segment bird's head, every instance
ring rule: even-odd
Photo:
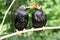
[[[24,4],[25,5],[21,5],[19,8],[23,10],[29,9],[28,5]]]
[[[38,3],[34,2],[33,8],[37,9],[41,9],[41,7]]]

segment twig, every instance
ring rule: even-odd
[[[31,29],[20,31],[18,32],[21,33],[29,32],[33,31],[37,31],[45,29],[47,30],[48,29],[60,29],[60,26],[56,26],[58,27],[47,27],[39,28]],[[16,32],[5,36],[0,37],[1,40],[7,38],[8,38],[17,34],[19,33]]]
[[[9,7],[5,13],[4,17],[3,18],[2,22],[0,26],[0,33],[2,31],[2,27],[4,23],[6,17],[8,13],[8,12],[12,6],[15,1],[16,0],[13,0]]]

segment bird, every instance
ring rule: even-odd
[[[35,9],[35,10],[32,15],[32,24],[33,28],[41,28],[45,26],[47,22],[47,16],[43,11],[40,4],[39,4],[35,2],[33,6]]]
[[[15,21],[14,20],[15,24],[15,28],[19,31],[20,31],[26,28],[28,23],[28,17],[29,19],[28,14],[26,11],[28,9],[28,5],[24,4],[22,5],[16,10],[14,19]]]

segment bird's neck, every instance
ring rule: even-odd
[[[37,9],[35,10],[42,11],[42,9],[41,9]]]

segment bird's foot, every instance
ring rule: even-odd
[[[41,27],[44,28],[42,30],[44,31],[45,30],[44,27],[45,26]]]
[[[20,36],[21,36],[21,32],[20,34],[19,32],[16,28],[17,35]]]
[[[32,32],[34,32],[34,28],[31,28]]]
[[[24,27],[23,31],[27,30],[25,29]],[[24,33],[26,33],[25,31]]]

